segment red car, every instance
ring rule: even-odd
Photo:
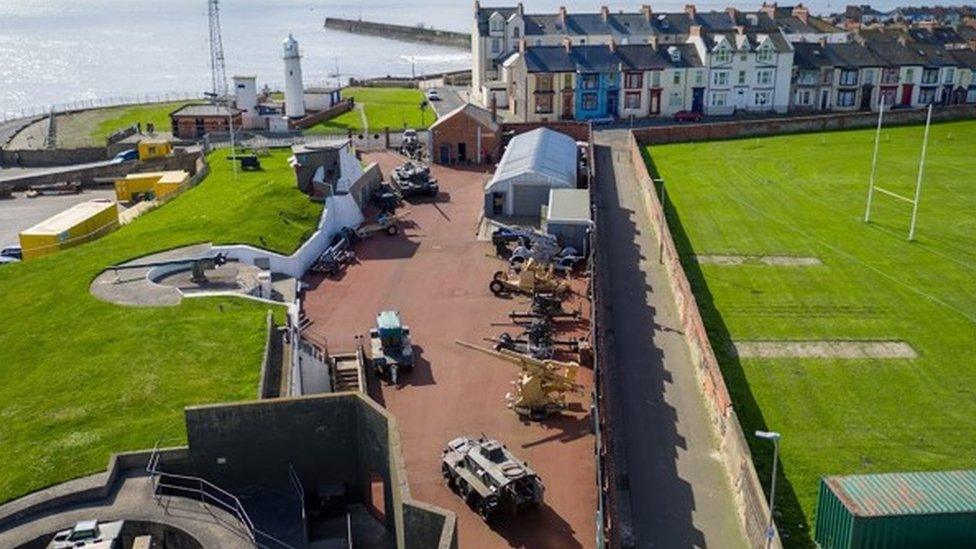
[[[701,122],[702,118],[702,113],[697,111],[682,110],[675,114],[675,120],[679,122]]]

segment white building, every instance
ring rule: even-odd
[[[285,81],[285,115],[289,118],[300,118],[305,116],[304,90],[300,57],[298,42],[290,35],[282,42],[283,50],[284,71]]]
[[[521,216],[538,218],[542,212],[542,206],[547,205],[551,189],[576,189],[578,173],[578,154],[576,142],[570,136],[545,128],[540,128],[512,138],[498,164],[493,178],[485,187],[485,216]]]

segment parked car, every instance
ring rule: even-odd
[[[118,164],[126,162],[138,160],[139,158],[138,151],[135,149],[128,149],[130,150],[123,151],[117,154],[113,159],[113,163]]]
[[[428,101],[440,101],[441,99],[439,95],[439,92],[435,89],[429,89],[426,94]]]
[[[692,122],[696,123],[701,121],[703,117],[702,113],[697,111],[683,110],[675,113],[675,120],[678,122]]]
[[[8,246],[0,250],[0,259],[10,260],[15,261],[20,261],[23,259],[22,248],[19,246]]]
[[[96,549],[114,549],[122,547],[121,532],[125,521],[103,522],[95,520],[78,521],[72,528],[56,533],[47,549],[91,548]]]

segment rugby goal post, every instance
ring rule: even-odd
[[[907,197],[881,187],[876,184],[876,173],[881,130],[883,122],[884,110],[884,96],[879,101],[878,120],[874,145],[872,163],[869,179],[869,186],[864,221],[869,223],[874,193],[880,193],[908,203],[912,205],[912,212],[908,240],[912,242],[915,238],[918,208],[920,200],[929,133],[933,109],[933,103],[928,106],[925,129],[914,194],[912,198]]]

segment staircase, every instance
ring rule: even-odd
[[[359,392],[366,392],[364,373],[365,359],[362,347],[360,345],[355,353],[351,353],[338,355],[332,355],[332,379],[334,392],[344,392],[348,391]]]

